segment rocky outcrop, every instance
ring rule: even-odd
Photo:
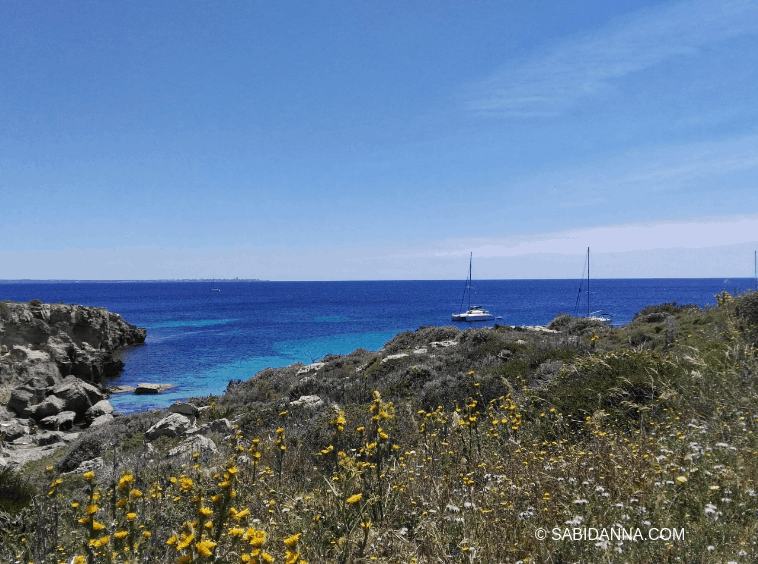
[[[319,396],[315,395],[304,395],[299,397],[299,399],[291,402],[290,405],[292,407],[303,407],[311,409],[319,409],[325,405],[323,400]]]
[[[97,419],[104,416],[108,415],[112,416],[106,420],[113,420],[113,408],[108,400],[103,399],[91,406],[85,413],[85,421],[91,423]]]
[[[170,384],[140,383],[136,388],[134,392],[136,394],[158,394],[169,389],[174,386]]]
[[[68,428],[76,421],[82,420],[88,410],[107,397],[100,385],[101,379],[117,375],[123,366],[120,355],[124,348],[144,343],[146,331],[124,321],[120,315],[100,308],[61,304],[45,304],[35,299],[28,303],[0,302],[0,385],[12,389],[6,407],[17,416],[31,418],[41,426],[58,429]],[[88,422],[111,413],[113,409],[88,417]]]
[[[146,330],[125,322],[119,314],[110,312],[103,308],[61,304],[46,304],[33,299],[30,303],[0,302],[0,378],[0,382],[16,381],[20,383],[32,380],[36,383],[33,387],[38,388],[43,380],[48,387],[67,375],[72,375],[89,382],[98,383],[102,378],[116,376],[123,366],[119,353],[125,348],[144,343]]]

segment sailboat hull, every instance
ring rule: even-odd
[[[452,314],[452,321],[467,322],[484,321],[493,320],[494,316],[485,310],[470,310],[464,313],[456,314]]]

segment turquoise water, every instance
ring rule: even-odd
[[[210,283],[175,282],[85,283],[0,283],[0,298],[26,302],[31,299],[99,306],[121,314],[128,322],[147,328],[146,344],[124,352],[125,370],[112,384],[136,385],[141,382],[170,383],[175,388],[157,396],[116,395],[110,399],[117,411],[128,412],[167,406],[175,400],[224,392],[230,380],[247,380],[266,367],[281,367],[297,362],[308,364],[328,354],[347,354],[358,348],[377,350],[398,333],[427,325],[451,325],[451,314],[459,311],[463,281],[290,282],[215,282],[221,292],[210,292]],[[754,288],[753,279],[647,279],[639,280],[592,280],[591,309],[612,312],[615,324],[627,323],[644,306],[665,302],[692,303],[703,306],[715,303],[714,295],[725,289],[733,293]],[[576,308],[579,281],[570,280],[476,280],[472,300],[503,318],[495,322],[513,325],[544,325],[560,313],[586,313],[586,300]]]

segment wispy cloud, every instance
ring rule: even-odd
[[[748,0],[707,0],[681,3],[671,6],[640,11],[620,22],[602,29],[592,35],[568,40],[531,60],[518,62],[502,69],[471,89],[468,96],[468,106],[473,111],[510,117],[532,117],[558,115],[581,99],[605,92],[612,88],[614,80],[634,72],[643,70],[673,57],[694,54],[701,46],[741,35],[758,32],[758,3]]]
[[[444,242],[450,250],[433,252],[434,256],[465,256],[470,252],[479,257],[511,257],[532,254],[581,254],[588,246],[596,253],[610,253],[678,248],[699,249],[758,241],[758,215],[754,215],[697,218],[688,221],[614,225],[541,234],[529,237],[449,241]]]

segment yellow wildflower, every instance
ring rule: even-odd
[[[218,544],[210,540],[203,540],[195,545],[197,550],[200,555],[207,557],[212,555],[212,549]]]
[[[89,480],[93,479],[95,475],[93,471],[89,471],[83,474],[83,476],[84,478]]]
[[[234,516],[235,519],[239,520],[243,518],[249,514],[249,509],[246,508],[241,511],[235,513]]]
[[[297,533],[287,538],[283,541],[286,546],[293,546],[297,544],[302,533]]]
[[[182,540],[177,544],[176,549],[178,550],[182,550],[184,549],[191,544],[195,537],[192,535],[187,536],[186,534],[182,533]]]
[[[362,499],[362,495],[363,494],[359,493],[349,497],[346,501],[347,503],[352,504],[356,503]]]

